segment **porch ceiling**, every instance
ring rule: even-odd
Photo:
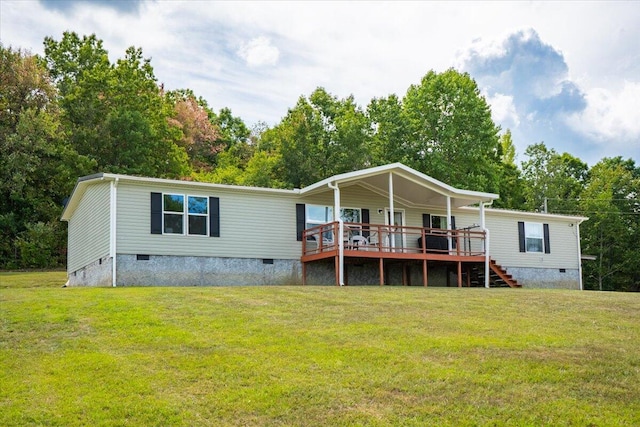
[[[336,184],[342,188],[353,185],[359,185],[386,197],[389,197],[389,174],[393,174],[393,185],[394,199],[408,206],[446,206],[447,196],[451,197],[451,206],[455,208],[476,204],[481,201],[488,202],[499,198],[497,194],[457,189],[399,163],[387,165],[339,175],[326,179],[301,190],[302,194],[315,194],[328,191],[334,191],[327,184]]]

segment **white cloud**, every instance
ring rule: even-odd
[[[626,81],[622,89],[616,92],[601,88],[592,89],[587,92],[586,96],[587,106],[583,111],[570,115],[567,120],[570,126],[577,132],[600,141],[619,140],[635,143],[640,149],[640,82],[632,82]]]
[[[248,42],[242,44],[236,53],[251,67],[256,67],[268,65],[275,65],[278,61],[280,53],[279,49],[271,44],[271,40],[261,35],[260,37],[254,38]]]
[[[492,117],[495,122],[498,123],[507,128],[518,127],[520,123],[520,119],[516,110],[515,104],[512,96],[497,93],[492,96],[485,95],[486,98],[491,107]]]

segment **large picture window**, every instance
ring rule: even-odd
[[[199,196],[187,196],[175,194],[163,194],[163,234],[183,234],[194,235],[200,235],[205,236],[208,234],[209,214],[208,198]]]
[[[525,222],[525,236],[526,252],[540,253],[544,252],[543,225],[540,223],[535,223]]]

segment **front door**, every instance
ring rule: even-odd
[[[405,247],[405,235],[401,227],[405,226],[405,214],[404,210],[394,209],[393,225],[397,227],[391,228],[391,233],[389,237],[389,246],[401,249]],[[390,209],[386,208],[385,211],[385,225],[389,225],[392,223],[391,218],[391,214]]]

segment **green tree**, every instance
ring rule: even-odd
[[[277,178],[286,185],[299,188],[335,174],[356,170],[370,164],[368,149],[371,136],[369,119],[355,103],[353,97],[341,99],[331,95],[322,88],[318,88],[308,98],[300,97],[297,103],[277,126],[264,132],[261,139],[262,146],[272,148],[274,154],[279,154],[281,166],[274,168],[283,174]]]
[[[492,121],[490,108],[475,82],[468,74],[451,69],[441,73],[431,71],[424,76],[420,84],[411,86],[403,100],[404,115],[409,129],[408,139],[410,144],[409,155],[405,160],[409,166],[456,187],[485,191],[497,191],[500,177],[500,149],[498,137],[499,128]]]
[[[589,172],[590,177],[580,199],[580,210],[590,219],[583,224],[581,229],[582,251],[587,254],[596,255],[596,261],[585,261],[583,265],[585,285],[586,289],[611,290],[640,290],[640,249],[637,244],[640,240],[640,168],[636,168],[633,161],[616,158],[605,158],[591,168]]]
[[[523,176],[525,183],[525,191],[526,207],[531,210],[544,210],[546,205],[548,212],[565,213],[574,213],[577,208],[577,201],[584,187],[589,167],[579,159],[567,153],[559,154],[553,149],[548,149],[542,142],[528,146],[525,152],[529,159],[522,163]]]
[[[56,41],[49,37],[45,39],[45,62],[60,91],[60,104],[63,110],[63,122],[69,131],[71,143],[78,152],[95,160],[99,171],[169,177],[179,177],[189,174],[188,157],[184,149],[177,144],[183,137],[181,130],[168,124],[174,113],[173,106],[166,100],[157,84],[150,61],[143,58],[141,49],[128,48],[124,57],[112,65],[102,44],[95,35],[80,37],[75,33],[65,32],[61,41]]]
[[[2,104],[0,118],[0,267],[58,266],[63,261],[66,242],[65,227],[59,220],[62,209],[62,200],[71,190],[77,176],[84,174],[94,166],[89,160],[77,154],[67,142],[59,118],[59,110],[54,96],[55,90],[46,71],[33,56],[22,51],[0,46],[0,81],[0,100]],[[40,254],[37,263],[32,256],[36,253]]]
[[[373,132],[370,152],[372,164],[377,165],[399,162],[406,163],[413,158],[409,127],[405,115],[402,103],[395,94],[385,98],[373,99],[367,108],[367,114],[372,124]]]
[[[499,208],[516,209],[521,209],[525,206],[524,187],[524,183],[520,171],[515,163],[516,151],[512,139],[511,131],[507,129],[505,133],[500,136],[500,153],[501,151],[500,177],[498,191],[500,198],[494,202],[494,206]]]

